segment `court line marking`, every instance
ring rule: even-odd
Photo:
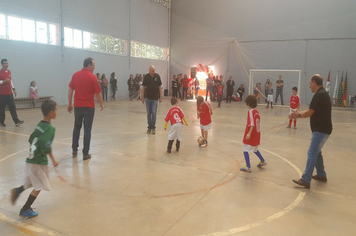
[[[234,234],[252,229],[277,219],[290,212],[291,211],[300,204],[300,202],[304,199],[306,192],[305,190],[301,190],[296,199],[284,209],[266,218],[253,223],[238,227],[230,229],[225,231],[215,232],[207,234],[199,235],[197,236],[222,236]],[[276,156],[284,161],[290,165],[300,175],[302,175],[302,171],[294,164],[285,158],[273,152],[266,149],[260,148],[262,150]]]
[[[23,232],[32,235],[28,232],[25,232],[20,229],[24,229],[26,231],[31,231],[37,233],[43,233],[51,236],[55,236],[56,235],[54,232],[37,227],[23,223],[24,222],[19,222],[16,220],[10,218],[1,213],[0,214],[0,220],[5,222],[6,223],[11,224],[19,228],[18,230],[22,231]]]

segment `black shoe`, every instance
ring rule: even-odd
[[[73,150],[72,154],[72,158],[78,157],[77,156],[77,152],[74,152]]]
[[[151,129],[148,129],[147,132],[147,134],[150,134],[151,133]]]
[[[19,120],[15,125],[17,127],[24,123],[24,121],[23,120]]]
[[[3,123],[0,123],[0,127],[5,127],[7,126]]]
[[[171,153],[171,150],[167,149],[167,153]]]
[[[90,159],[91,158],[91,154],[85,154],[87,155],[83,155],[83,159],[84,161]]]

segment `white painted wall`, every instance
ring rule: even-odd
[[[129,40],[134,40],[162,47],[168,47],[168,9],[148,0],[107,0],[103,1],[85,0],[18,0],[14,1],[1,1],[0,13],[22,17],[28,17],[29,19],[55,23],[61,27],[67,27],[116,37],[128,40],[127,51],[127,56],[122,56],[84,50],[68,48],[61,46],[54,46],[0,39],[0,57],[8,59],[13,78],[19,97],[25,97],[29,96],[30,81],[36,80],[40,95],[51,95],[58,104],[67,104],[68,85],[72,75],[82,68],[84,59],[89,56],[94,58],[96,62],[96,68],[94,72],[104,73],[109,77],[112,72],[116,72],[119,89],[116,96],[120,99],[128,99],[127,80],[130,74],[147,73],[149,65],[154,64],[157,72],[161,75],[164,85],[166,87],[168,62],[164,61],[134,58],[130,58],[130,51]]]

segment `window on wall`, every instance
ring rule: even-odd
[[[74,29],[68,27],[64,27],[64,47],[70,47],[79,48],[89,50],[100,52],[116,54],[121,55],[126,55],[126,51],[125,47],[126,45],[125,40],[117,38],[110,36],[93,33]]]
[[[167,48],[160,47],[152,45],[150,45],[134,41],[131,41],[131,56],[134,57],[144,58],[160,60],[166,60],[167,58],[166,56],[167,52]]]
[[[0,14],[0,39],[16,40],[20,41],[41,43],[42,44],[58,45],[58,25],[45,22],[28,19],[15,16],[8,16],[4,14]]]
[[[22,25],[23,31],[22,29],[23,35],[23,41],[34,42],[35,42],[36,38],[35,23],[36,22],[32,20],[22,19]]]
[[[150,0],[152,1],[163,6],[167,8],[169,8],[169,6],[170,0]]]
[[[0,38],[5,39],[6,37],[6,26],[5,15],[1,14],[0,15]]]

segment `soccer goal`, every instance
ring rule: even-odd
[[[251,69],[249,77],[249,86],[248,90],[249,94],[257,94],[259,89],[261,94],[260,99],[260,103],[264,103],[266,98],[266,91],[267,81],[269,80],[270,83],[272,83],[274,102],[276,98],[276,83],[280,74],[284,83],[283,90],[283,101],[284,105],[288,106],[290,98],[292,94],[292,88],[297,86],[298,90],[298,94],[300,97],[301,85],[301,70],[285,70],[263,69]],[[281,104],[281,99],[282,98],[278,97],[278,104]],[[259,86],[261,87],[260,90]]]

